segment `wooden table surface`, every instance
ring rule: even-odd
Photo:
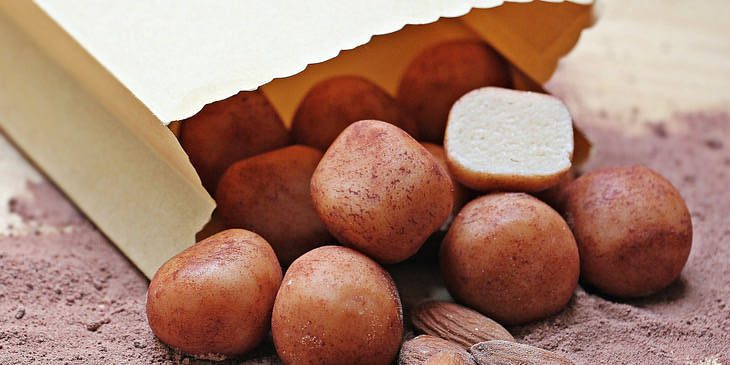
[[[562,97],[579,120],[585,115],[598,112],[608,117],[602,119],[606,127],[614,128],[628,134],[644,133],[646,123],[669,119],[675,114],[702,111],[730,111],[730,2],[723,0],[686,1],[678,0],[599,0],[597,4],[599,17],[594,27],[583,32],[578,44],[568,56],[561,60],[558,69],[547,86],[548,90]],[[671,128],[682,129],[682,125],[672,124]]]

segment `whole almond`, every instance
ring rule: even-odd
[[[515,341],[512,335],[498,323],[476,311],[452,302],[440,301],[426,301],[417,305],[411,312],[411,320],[414,326],[427,334],[443,338],[459,344],[466,349],[479,342],[494,340]]]
[[[429,358],[425,363],[425,365],[472,365],[475,363],[472,361],[466,361],[461,354],[455,351],[450,351],[446,350],[438,353]]]
[[[532,346],[509,341],[495,340],[477,343],[471,347],[470,351],[473,357],[479,365],[547,365],[551,364],[558,365],[573,365],[574,363],[563,357],[552,352]]]
[[[453,352],[457,354],[461,357],[465,364],[474,364],[470,354],[458,344],[438,337],[427,335],[421,335],[403,343],[400,351],[398,364],[403,365],[421,365],[426,363],[430,358],[439,353],[444,352]]]

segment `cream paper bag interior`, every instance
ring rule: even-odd
[[[170,130],[164,125],[193,115],[206,104],[260,86],[288,124],[300,98],[314,82],[335,74],[361,74],[394,93],[399,75],[413,56],[428,45],[444,39],[479,37],[487,40],[511,61],[525,85],[536,89],[551,76],[558,59],[573,47],[582,29],[592,23],[591,1],[562,3],[542,2],[504,4],[497,0],[383,1],[342,2],[322,1],[273,1],[267,2],[227,1],[207,2],[162,0],[125,2],[40,0],[0,2],[0,82],[0,126],[40,167],[149,278],[165,260],[193,243],[195,235],[210,218],[214,204]]]

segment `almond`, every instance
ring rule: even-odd
[[[495,340],[477,343],[469,349],[476,362],[480,365],[547,365],[551,364],[558,365],[573,365],[574,363],[563,357],[552,352],[532,346],[509,341]]]
[[[411,320],[414,326],[427,334],[440,337],[459,344],[466,349],[475,344],[483,341],[496,340],[514,341],[512,335],[498,323],[476,311],[452,302],[438,301],[427,301],[419,304],[411,311]]]
[[[472,361],[466,361],[463,357],[459,352],[447,350],[438,353],[429,358],[424,364],[427,365],[472,365],[475,363]]]
[[[474,364],[470,354],[458,344],[438,337],[427,335],[421,335],[403,343],[400,351],[398,364],[403,365],[418,365],[425,364],[430,358],[439,353],[444,352],[453,352],[457,354],[461,357],[465,364]]]

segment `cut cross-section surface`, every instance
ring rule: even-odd
[[[565,105],[558,99],[549,95],[492,87],[486,87],[471,91],[460,98],[451,109],[444,142],[449,167],[460,182],[476,190],[540,191],[553,185],[570,169],[573,150],[573,134],[572,119]]]

